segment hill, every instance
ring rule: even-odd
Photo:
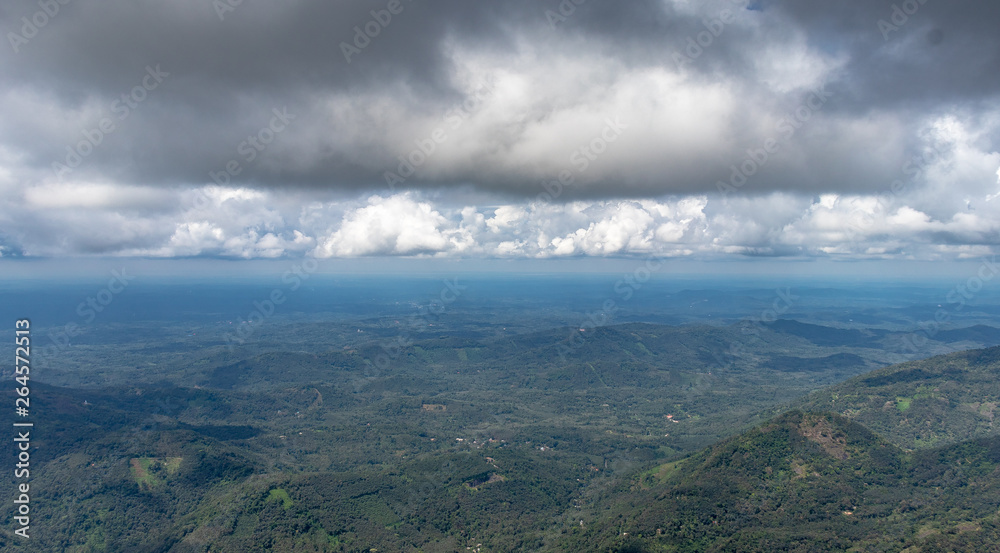
[[[1000,434],[1000,362],[1000,346],[986,349],[960,352],[892,366],[859,376],[817,392],[795,403],[795,407],[807,410],[826,410],[835,411],[870,428],[904,449],[926,448],[954,443],[972,438],[994,436]]]
[[[569,529],[561,545],[568,550],[585,551],[769,552],[776,551],[905,551],[909,553],[955,550],[994,551],[1000,537],[1000,438],[989,438],[908,454],[857,423],[835,414],[792,411],[738,436],[733,437],[681,461],[661,465],[635,476],[601,499],[594,522]]]

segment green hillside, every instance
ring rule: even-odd
[[[906,450],[933,447],[979,437],[1000,435],[1000,362],[1000,346],[987,349],[962,352],[892,366],[859,376],[811,395],[794,405],[801,409],[835,411],[870,428]]]
[[[856,551],[877,552],[992,551],[1000,536],[1000,438],[989,438],[908,454],[858,424],[834,414],[792,411],[748,432],[722,442],[684,460],[655,467],[636,476],[604,496],[592,523],[573,528],[561,543],[568,551],[665,551],[688,552]]]

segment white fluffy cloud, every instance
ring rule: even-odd
[[[203,256],[236,258],[404,256],[433,256],[459,258],[519,257],[530,258],[661,256],[708,258],[731,255],[898,259],[946,259],[994,252],[1000,230],[1000,202],[982,200],[979,209],[965,207],[945,217],[931,214],[930,206],[908,205],[909,197],[828,194],[810,199],[787,193],[723,198],[717,195],[637,200],[592,200],[561,204],[534,202],[493,206],[455,205],[414,192],[372,197],[362,200],[314,202],[306,208],[275,209],[273,193],[215,187],[175,192],[158,211],[140,215],[137,209],[149,200],[142,194],[134,195],[131,207],[119,201],[106,205],[81,197],[75,209],[73,196],[39,202],[45,206],[21,214],[41,233],[4,235],[3,251],[33,256],[61,256],[81,253],[165,257]],[[58,211],[58,220],[48,217]]]
[[[880,185],[878,194],[828,193],[817,196],[778,191],[754,193],[751,184],[728,194],[676,195],[642,199],[575,199],[565,202],[514,199],[445,189],[434,192],[413,191],[344,198],[328,192],[212,185],[196,187],[157,188],[104,182],[48,180],[26,188],[17,187],[14,173],[3,164],[14,157],[0,150],[0,256],[118,255],[122,256],[260,258],[299,257],[427,256],[461,258],[542,258],[642,256],[655,255],[697,258],[728,256],[781,256],[856,259],[947,259],[984,255],[1000,250],[1000,154],[990,147],[987,124],[976,126],[951,115],[929,118],[923,127],[927,145],[922,155],[903,161],[894,179]],[[578,192],[572,185],[561,190],[561,199],[569,199]]]
[[[324,257],[350,257],[370,255],[410,255],[445,252],[453,248],[456,243],[449,238],[459,233],[458,229],[428,203],[415,201],[409,193],[387,197],[374,196],[368,199],[368,205],[351,211],[345,215],[339,228],[323,242],[317,253]]]

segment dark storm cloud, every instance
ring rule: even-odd
[[[748,179],[743,191],[877,191],[897,177],[904,160],[924,144],[918,132],[926,114],[998,109],[998,6],[982,2],[937,0],[896,2],[911,12],[902,22],[889,2],[806,3],[802,2],[680,2],[573,0],[492,2],[400,0],[387,25],[373,20],[384,15],[391,2],[245,2],[220,13],[224,1],[149,2],[75,0],[64,5],[26,43],[13,38],[41,8],[37,2],[19,1],[1,7],[7,42],[0,59],[6,105],[0,125],[0,143],[21,157],[18,173],[28,183],[54,179],[53,162],[65,162],[82,137],[109,117],[115,128],[62,179],[162,185],[200,184],[237,162],[227,181],[265,187],[308,186],[344,190],[386,190],[385,174],[445,120],[447,111],[467,99],[476,85],[462,80],[496,78],[504,88],[488,100],[509,113],[477,113],[452,134],[448,147],[468,146],[468,155],[438,153],[402,187],[468,184],[493,192],[536,197],[541,182],[573,168],[569,153],[601,132],[601,117],[585,132],[566,122],[576,113],[623,111],[630,129],[593,168],[577,175],[577,186],[562,198],[711,192],[769,139],[782,140],[780,149]],[[775,121],[794,115],[813,95],[804,76],[811,62],[794,61],[803,49],[830,62],[816,77],[832,96],[789,136]],[[684,120],[684,95],[665,101],[641,87],[683,69],[685,79],[663,83],[661,92],[681,93],[693,86],[692,120]],[[166,75],[156,88],[134,93],[151,71]],[[271,120],[275,108],[293,115],[277,134]],[[881,116],[889,127],[883,134],[857,128]],[[679,133],[708,128],[701,141],[670,135],[675,125]],[[250,135],[270,140],[263,151],[244,143]],[[371,39],[356,36],[368,26],[378,33]],[[734,22],[718,26],[725,9]],[[710,44],[688,50],[702,36]],[[578,79],[563,89],[557,79]],[[679,68],[678,53],[691,58]]]
[[[801,2],[783,2],[779,8],[797,25],[809,31],[813,42],[844,48],[849,55],[841,83],[860,111],[878,106],[914,104],[918,107],[934,109],[945,102],[995,100],[1000,89],[997,73],[1000,68],[1000,36],[996,31],[1000,16],[1000,4],[972,0],[908,0],[888,2],[850,2],[850,8],[832,8],[829,4]]]

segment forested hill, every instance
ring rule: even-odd
[[[808,410],[828,410],[837,412],[870,428],[901,447],[908,449],[933,447],[978,437],[1000,435],[1000,364],[1000,346],[987,349],[966,351],[892,366],[865,374],[822,390],[796,403],[796,407]]]
[[[570,529],[563,541],[564,550],[639,552],[775,552],[875,551],[879,552],[992,551],[1000,540],[1000,438],[986,438],[909,454],[864,427],[836,414],[803,412],[796,410],[680,461],[659,465],[626,481],[603,496],[593,508],[593,522]]]

